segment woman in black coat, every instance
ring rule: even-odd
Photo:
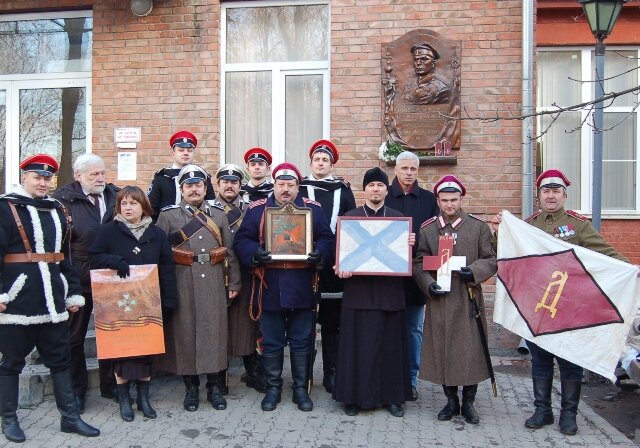
[[[174,264],[169,241],[164,231],[152,223],[152,210],[148,199],[140,188],[133,186],[126,186],[118,193],[115,209],[116,216],[113,221],[102,225],[94,243],[89,252],[92,270],[104,268],[117,270],[117,274],[122,278],[129,276],[131,265],[157,264],[158,268],[162,309],[165,315],[177,307],[177,288]],[[151,371],[152,355],[140,357],[113,359],[114,373],[118,388],[121,418],[125,421],[132,421],[134,417],[129,394],[129,380],[137,380],[137,405],[147,419],[158,416],[149,403],[149,387]]]

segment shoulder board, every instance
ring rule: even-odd
[[[572,210],[565,210],[565,213],[570,216],[583,222],[586,221],[588,221],[588,218]]]
[[[480,221],[484,223],[485,221],[482,219],[472,214],[468,213],[467,215],[470,217]]]
[[[160,211],[163,211],[176,208],[180,208],[181,207],[177,204],[172,204],[174,205],[169,205],[162,208],[161,209]]]
[[[437,216],[435,216],[422,223],[421,228],[422,228],[436,221],[437,220]]]
[[[343,184],[346,188],[350,189],[350,183],[345,179],[341,177],[335,177],[336,180]]]
[[[208,200],[206,201],[209,206],[219,209],[224,211],[224,207],[219,203],[218,202],[217,204],[215,200]]]
[[[164,172],[165,169],[170,169],[170,167],[163,167],[154,173],[154,177],[156,175],[161,175],[166,176],[166,174]]]
[[[312,200],[308,198],[303,198],[303,202],[306,204],[311,204],[315,205],[319,207],[322,207],[320,203],[314,200]]]
[[[257,206],[263,205],[266,204],[267,200],[267,198],[261,198],[263,199],[256,200],[249,203],[248,208],[249,209],[251,209]]]
[[[541,211],[538,211],[527,218],[526,217],[525,222],[529,222],[535,218],[539,215],[540,215]]]

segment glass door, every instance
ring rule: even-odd
[[[5,156],[2,165],[6,190],[11,191],[11,186],[19,184],[19,162],[25,158],[38,153],[45,153],[54,157],[60,163],[60,170],[52,188],[66,184],[73,181],[72,165],[77,156],[90,150],[90,100],[90,80],[72,79],[73,80],[20,81],[10,82],[6,91],[3,112],[7,115],[6,126],[14,132],[5,133],[4,143],[10,150],[4,152]]]

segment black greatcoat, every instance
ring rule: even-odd
[[[419,243],[419,231],[420,227],[424,222],[440,213],[435,196],[431,191],[423,189],[419,186],[417,181],[414,183],[410,192],[405,194],[396,176],[393,181],[389,189],[389,193],[385,199],[385,205],[398,211],[404,216],[412,217],[412,229],[416,236],[416,242],[413,248],[413,256],[415,257]],[[407,305],[425,305],[426,297],[419,289],[411,277],[407,277],[404,281],[406,301]]]
[[[336,384],[333,399],[346,404],[354,404],[364,409],[369,409],[386,405],[401,405],[411,397],[404,293],[402,278],[389,276],[354,276],[344,281],[344,287],[337,368]],[[348,212],[344,216],[398,217],[402,214],[386,206],[375,212],[365,205]]]

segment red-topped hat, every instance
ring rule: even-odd
[[[59,170],[59,164],[54,158],[46,154],[36,154],[38,155],[31,156],[22,161],[19,167],[25,172],[35,172],[46,177],[51,177]]]
[[[310,149],[309,154],[310,159],[313,159],[313,155],[317,152],[322,152],[328,154],[331,160],[332,164],[336,164],[339,158],[339,153],[337,148],[331,141],[327,140],[319,140],[313,144]]]
[[[536,185],[538,190],[543,187],[547,187],[554,188],[563,187],[565,188],[571,185],[571,183],[562,171],[554,169],[550,169],[545,171],[539,175],[536,181]]]
[[[252,161],[262,161],[266,162],[269,167],[272,163],[272,157],[270,153],[266,150],[262,148],[258,147],[253,147],[255,148],[251,148],[245,152],[244,159],[245,163],[247,164]]]
[[[274,168],[272,176],[275,181],[279,179],[284,180],[297,180],[299,183],[302,177],[300,172],[296,166],[290,163],[281,163]]]
[[[446,175],[436,183],[433,190],[437,196],[440,191],[449,192],[460,192],[463,197],[466,193],[466,188],[462,183],[456,176],[452,175]]]
[[[170,138],[170,145],[173,149],[174,146],[183,147],[190,147],[195,148],[197,145],[197,139],[194,134],[188,131],[184,130],[180,130],[174,134]]]

